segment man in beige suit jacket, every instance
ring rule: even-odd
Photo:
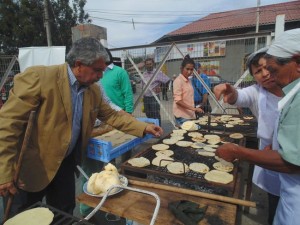
[[[9,95],[9,99],[1,109],[0,116],[0,196],[5,196],[9,193],[16,194],[15,199],[20,195],[25,196],[26,201],[21,201],[21,207],[28,207],[46,196],[47,203],[58,209],[62,210],[68,213],[72,213],[75,206],[75,165],[81,162],[82,157],[85,157],[87,145],[96,117],[118,129],[136,136],[142,136],[146,133],[150,133],[160,137],[162,131],[161,127],[140,122],[130,116],[122,115],[110,108],[102,98],[99,88],[95,83],[99,80],[106,67],[107,54],[100,42],[92,38],[82,38],[74,43],[67,57],[67,64],[52,66],[40,66],[30,67],[26,71],[15,76],[14,86]],[[22,183],[21,189],[16,195],[17,190],[12,181],[14,176],[16,163],[23,139],[29,115],[32,110],[37,112],[28,148],[24,156],[20,176]]]

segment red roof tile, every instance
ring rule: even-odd
[[[230,29],[235,28],[247,27],[251,27],[256,25],[256,13],[257,7],[252,7],[254,8],[249,8],[211,14],[183,27],[176,30],[167,34],[166,36],[171,36],[189,34],[205,32],[217,31]],[[275,24],[276,16],[281,14],[285,14],[285,21],[295,21],[300,20],[300,0],[291,2],[262,6],[260,8],[260,25]]]

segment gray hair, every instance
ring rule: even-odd
[[[109,57],[106,50],[101,43],[97,39],[89,37],[85,37],[78,40],[74,42],[66,58],[67,63],[72,67],[74,67],[77,60],[88,66],[92,64],[97,60],[103,57],[104,61],[108,61]]]

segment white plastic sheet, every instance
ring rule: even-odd
[[[61,64],[65,62],[66,47],[64,46],[52,46],[50,47],[29,47],[19,48],[19,54],[18,58],[20,67],[20,71],[22,72],[28,67],[36,65],[54,65]]]

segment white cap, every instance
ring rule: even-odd
[[[277,57],[284,58],[291,58],[295,55],[300,53],[300,28],[296,28],[298,29],[294,29],[286,31],[280,35],[270,47],[268,51],[267,50],[267,54]]]

